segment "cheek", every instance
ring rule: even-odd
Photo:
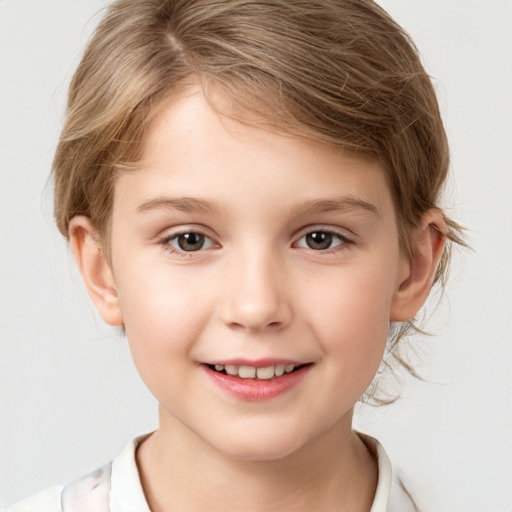
[[[118,289],[121,308],[123,312],[126,333],[135,364],[148,385],[152,374],[157,374],[160,368],[169,370],[169,362],[175,362],[173,371],[179,373],[181,369],[180,363],[185,361],[207,319],[207,298],[201,291],[197,280],[171,276],[158,266],[146,264],[144,274],[137,272],[137,268],[131,268],[124,275],[130,275],[130,281],[121,283]]]
[[[367,266],[364,272],[353,269],[345,274],[341,272],[327,281],[328,285],[323,287],[322,293],[317,292],[310,297],[309,306],[309,323],[326,354],[332,357],[342,367],[340,372],[365,380],[372,379],[380,364],[387,340],[389,328],[391,301],[393,294],[393,286],[388,274],[377,266],[373,272]]]

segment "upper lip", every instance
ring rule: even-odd
[[[292,364],[296,366],[307,364],[311,361],[301,361],[293,359],[275,358],[252,359],[238,358],[231,359],[218,359],[205,361],[203,364],[212,365],[223,365],[246,366],[258,368],[263,368],[278,365],[287,365]]]

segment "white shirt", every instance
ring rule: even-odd
[[[57,486],[21,501],[9,508],[4,512],[151,512],[145,498],[136,463],[135,454],[137,446],[147,436],[142,436],[132,440],[118,457],[111,463],[65,486]],[[362,436],[365,442],[373,445],[378,459],[378,483],[373,504],[369,512],[415,512],[415,507],[393,478],[391,463],[384,449],[378,441],[368,436]]]

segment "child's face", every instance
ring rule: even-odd
[[[352,407],[370,383],[381,361],[397,291],[410,269],[400,251],[392,199],[381,168],[375,161],[350,158],[341,152],[319,144],[263,131],[216,115],[198,91],[168,106],[157,118],[147,139],[141,169],[124,174],[116,183],[112,222],[112,266],[119,306],[119,322],[124,322],[135,363],[146,384],[161,404],[161,429],[179,431],[222,452],[245,458],[268,459],[282,457],[335,432],[349,432]],[[285,376],[256,380],[226,375],[226,365],[251,367],[239,372],[250,374],[259,366],[262,378],[281,372],[284,364],[306,365]]]

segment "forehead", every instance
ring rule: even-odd
[[[338,148],[320,142],[259,128],[256,123],[222,114],[212,107],[199,88],[191,89],[184,95],[164,105],[154,119],[144,141],[142,157],[135,170],[121,176],[115,188],[114,206],[127,203],[146,203],[157,196],[188,197],[205,196],[221,203],[250,207],[250,202],[244,202],[244,198],[261,198],[260,202],[254,202],[254,207],[265,208],[268,203],[280,197],[280,203],[293,207],[304,202],[341,196],[374,205],[379,212],[392,208],[390,195],[383,171],[377,161],[368,157],[351,155]],[[228,100],[221,98],[220,112],[229,110]]]

